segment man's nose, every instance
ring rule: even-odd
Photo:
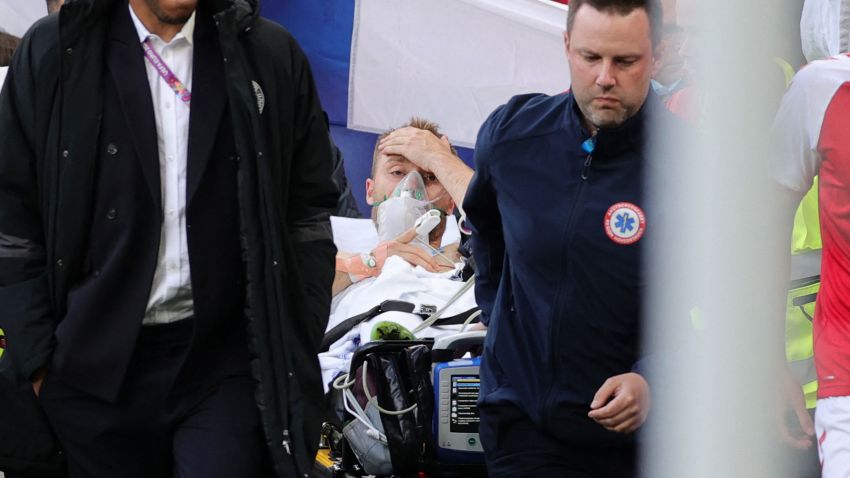
[[[606,61],[602,64],[597,76],[596,81],[597,85],[603,88],[610,88],[614,86],[616,82],[613,73],[612,68],[612,64]]]

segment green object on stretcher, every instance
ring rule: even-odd
[[[405,327],[395,322],[387,321],[383,321],[375,324],[372,330],[370,337],[372,341],[381,340],[415,340],[415,336]]]

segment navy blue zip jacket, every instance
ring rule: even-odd
[[[594,145],[582,145],[590,138],[572,94],[517,96],[491,114],[479,132],[475,155],[476,171],[463,204],[473,230],[472,245],[477,264],[476,296],[488,328],[482,365],[481,406],[511,404],[523,410],[538,427],[568,444],[600,446],[630,446],[634,436],[610,432],[587,417],[593,396],[607,378],[634,370],[640,356],[641,302],[646,278],[640,263],[654,217],[645,202],[643,175],[647,166],[644,153],[649,110],[663,110],[652,92],[639,112],[617,128],[598,130]]]

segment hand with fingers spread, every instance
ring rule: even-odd
[[[439,137],[431,132],[426,130],[408,126],[395,130],[378,142],[378,152],[388,155],[402,156],[420,168],[432,172],[436,178],[450,195],[455,204],[461,205],[473,174],[473,170],[462,161],[454,152],[448,138],[444,136]]]
[[[439,272],[451,269],[454,265],[447,265],[437,261],[436,258],[429,253],[422,247],[415,244],[411,244],[417,236],[415,228],[411,228],[392,241],[388,241],[378,245],[373,253],[378,257],[383,256],[384,261],[388,257],[394,255],[398,256],[414,266],[420,266],[431,272]],[[384,247],[386,248],[386,252],[378,251]],[[383,260],[378,261],[383,265]]]
[[[631,433],[635,431],[645,422],[651,406],[649,385],[643,377],[636,373],[627,373],[611,377],[606,380],[596,393],[590,406],[591,410],[587,415],[608,430],[620,433]]]
[[[384,154],[402,156],[421,168],[431,171],[435,170],[435,164],[445,157],[455,158],[450,144],[446,136],[438,137],[429,131],[413,127],[407,126],[394,131],[379,141],[378,150]]]
[[[806,450],[814,444],[815,431],[811,416],[806,408],[805,400],[802,388],[786,367],[782,379],[784,406],[780,409],[785,412],[780,419],[782,440],[794,448]],[[790,423],[784,418],[788,415],[789,409],[794,413],[794,422]]]
[[[415,244],[410,244],[417,236],[415,228],[411,228],[393,240],[380,243],[370,253],[358,254],[350,254],[339,252],[336,259],[336,274],[331,292],[335,295],[350,285],[366,277],[374,277],[379,275],[387,258],[391,256],[398,256],[414,266],[420,266],[430,272],[440,272],[454,269],[454,264],[448,264],[439,261],[424,248]]]

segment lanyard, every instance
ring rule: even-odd
[[[150,45],[150,37],[141,43],[146,57],[154,67],[162,78],[176,94],[180,100],[189,105],[191,100],[191,93]]]

